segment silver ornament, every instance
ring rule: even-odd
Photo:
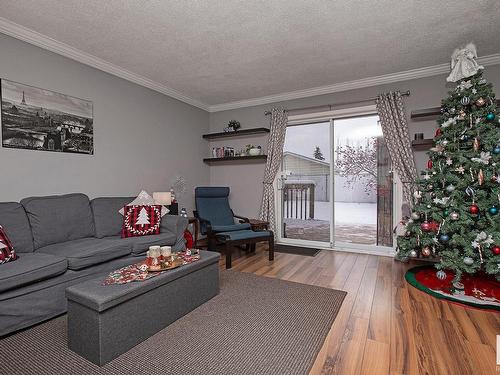
[[[451,114],[454,114],[456,111],[457,110],[453,107],[449,109],[449,113]]]
[[[465,265],[471,265],[475,262],[474,261],[472,258],[468,257],[464,257],[463,261]]]
[[[447,192],[451,192],[450,193],[454,191],[455,190],[455,186],[451,184],[446,187]]]
[[[414,212],[411,214],[411,218],[414,220],[419,220],[420,218],[420,214],[418,212]]]
[[[447,277],[446,273],[442,270],[440,270],[436,272],[436,277],[440,280],[445,280]]]
[[[411,250],[409,254],[410,257],[412,258],[416,258],[418,254],[417,253],[415,250]]]
[[[455,212],[452,212],[450,215],[450,219],[455,221],[459,219],[460,217],[459,213]]]
[[[461,103],[463,105],[468,105],[470,102],[470,98],[468,96],[464,96],[463,98],[462,96]]]

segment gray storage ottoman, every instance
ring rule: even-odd
[[[171,270],[145,281],[118,285],[102,286],[103,277],[66,288],[66,296],[68,300],[68,344],[69,348],[92,362],[101,366],[125,352],[213,297],[219,293],[219,254],[214,252],[200,251],[201,259],[193,263]]]

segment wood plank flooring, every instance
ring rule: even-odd
[[[360,374],[381,375],[426,374],[433,375],[449,374],[460,375],[500,374],[500,369],[496,370],[496,335],[500,333],[500,314],[467,308],[436,299],[408,285],[404,279],[404,273],[409,266],[387,257],[329,251],[322,251],[315,257],[276,253],[274,262],[269,262],[264,247],[259,247],[255,254],[244,254],[233,260],[233,270],[325,287],[346,290],[348,294],[309,375],[324,374],[355,375]],[[219,266],[224,267],[224,262],[222,258]]]

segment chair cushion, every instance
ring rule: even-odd
[[[37,253],[44,253],[66,258],[68,261],[68,268],[72,270],[78,270],[93,265],[105,262],[110,260],[131,254],[131,244],[124,242],[120,242],[107,239],[88,238],[84,238],[46,246],[37,250]]]
[[[21,202],[25,209],[32,229],[35,250],[48,245],[94,236],[95,232],[93,217],[90,205],[89,198],[84,194],[77,193],[58,196],[38,197],[24,198]]]
[[[228,197],[229,193],[229,187],[197,187],[195,190],[195,200],[197,212],[200,218],[210,221],[211,225],[234,225],[234,220],[233,213],[229,205]],[[202,222],[201,230],[202,228],[202,233],[205,233],[205,229]]]
[[[263,241],[273,233],[269,231],[260,231],[244,230],[239,231],[216,233],[217,238],[223,240],[227,239],[233,241],[248,239],[262,238]]]
[[[171,246],[175,245],[177,239],[175,234],[167,230],[162,230],[161,234],[138,237],[121,238],[118,236],[106,237],[105,239],[116,241],[121,243],[125,243],[132,247],[132,255],[137,256],[143,255],[147,251],[150,246]]]
[[[120,234],[123,226],[123,216],[118,211],[134,199],[134,197],[102,197],[100,198],[96,198],[91,201],[91,208],[93,213],[95,226],[95,234],[97,238],[102,238],[110,236],[116,236]]]
[[[216,232],[225,232],[242,230],[246,230],[251,229],[251,225],[248,223],[240,223],[242,224],[224,225],[216,225],[212,226],[212,230]]]
[[[49,254],[33,253],[20,254],[16,261],[3,264],[0,268],[0,292],[15,288],[51,277],[59,275],[65,272],[67,268],[67,259]]]
[[[0,203],[0,224],[8,234],[10,240],[14,248],[17,253],[29,253],[34,251],[32,234],[29,221],[24,208],[20,203],[10,202],[5,203]]]

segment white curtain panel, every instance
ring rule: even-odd
[[[276,176],[279,170],[283,154],[283,149],[285,140],[287,121],[287,116],[286,111],[280,107],[278,108],[272,108],[270,116],[270,132],[267,147],[267,159],[263,183],[263,193],[260,214],[260,219],[269,222],[269,228],[274,231],[276,227],[276,222],[274,198],[273,183]]]
[[[386,142],[393,166],[397,172],[402,182],[403,199],[403,203],[407,203],[410,207],[413,206],[413,193],[417,177],[417,172],[413,155],[404,105],[401,93],[400,91],[380,94],[376,100],[376,105],[382,128],[384,138]]]

